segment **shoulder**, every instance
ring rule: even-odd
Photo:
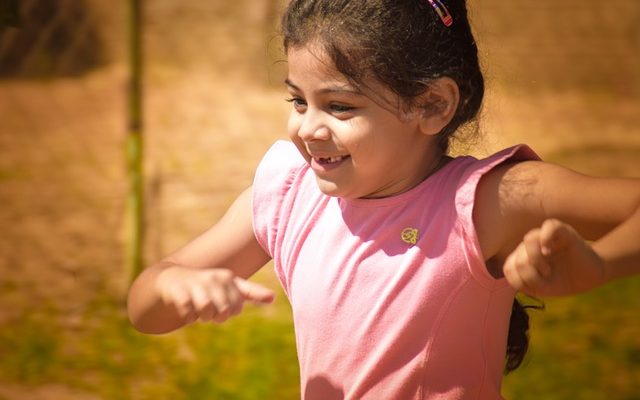
[[[290,189],[296,179],[304,170],[307,164],[293,143],[281,140],[274,143],[269,150],[265,153],[256,170],[253,185],[253,199],[256,204],[263,203],[270,203],[275,199],[282,197],[284,193]]]
[[[527,145],[518,145],[503,150],[483,159],[477,159],[469,156],[463,157],[460,163],[461,175],[457,180],[456,197],[457,208],[464,214],[470,216],[471,212],[476,208],[478,200],[489,199],[488,204],[495,200],[495,197],[490,199],[490,194],[494,193],[504,174],[514,166],[532,160],[539,160],[539,157]]]
[[[308,165],[293,143],[286,141],[278,141],[267,151],[257,168],[253,183],[252,202],[252,220],[256,237],[261,245],[273,255],[274,245],[279,223],[286,219],[288,210],[286,204],[291,202],[291,197],[296,195],[303,183],[309,181]]]
[[[526,227],[536,222],[535,216],[542,205],[538,200],[543,190],[540,185],[545,165],[529,147],[521,145],[501,151],[486,159],[478,161],[480,165],[486,165],[481,172],[473,192],[473,223],[483,256],[487,260],[498,253],[505,247],[505,243],[511,240],[518,242],[521,231],[526,231]]]
[[[284,179],[285,177],[294,173],[305,165],[306,163],[300,153],[292,142],[280,140],[274,143],[267,151],[257,167],[255,180],[259,183],[279,178]]]

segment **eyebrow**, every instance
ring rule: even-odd
[[[335,85],[331,86],[328,86],[319,90],[320,93],[345,93],[362,96],[365,95],[361,91],[357,89],[347,85]],[[288,77],[284,82],[286,85],[298,91],[303,91],[299,87],[294,84]]]

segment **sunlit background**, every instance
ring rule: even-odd
[[[127,186],[126,140],[128,133],[128,1],[68,0],[0,0],[0,23],[20,21],[20,26],[0,29],[0,400],[179,399],[299,399],[299,385],[293,333],[287,301],[281,291],[274,306],[248,307],[242,316],[224,325],[195,325],[162,337],[139,335],[129,326],[123,306],[130,275],[124,255],[128,236],[125,221]],[[145,261],[148,265],[215,223],[235,196],[250,183],[260,157],[275,139],[284,138],[288,106],[282,82],[286,68],[277,29],[282,0],[143,0],[144,114]],[[482,137],[457,144],[456,149],[480,156],[519,142],[529,143],[543,158],[590,174],[640,176],[640,3],[636,0],[549,0],[527,1],[475,0],[469,4],[489,88],[480,122]],[[607,286],[586,295],[564,299],[545,299],[547,310],[532,313],[532,346],[524,366],[505,378],[504,396],[510,399],[640,399],[640,279],[634,278]],[[269,266],[254,278],[279,291]]]

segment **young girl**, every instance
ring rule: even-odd
[[[527,146],[512,147],[485,159],[447,157],[448,143],[459,127],[475,118],[483,99],[484,84],[463,0],[292,0],[285,12],[282,27],[289,70],[286,82],[292,106],[288,129],[292,142],[278,142],[268,151],[258,168],[253,186],[239,196],[222,219],[208,231],[160,262],[145,270],[131,287],[128,304],[131,321],[140,332],[166,333],[198,320],[222,322],[241,311],[244,301],[267,303],[274,299],[271,290],[246,280],[270,259],[293,308],[303,398],[311,399],[499,399],[502,372],[517,367],[526,349],[527,319],[514,297],[517,290],[536,296],[575,294],[640,271],[640,181],[629,179],[596,179],[541,162]]]

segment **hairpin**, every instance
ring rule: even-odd
[[[444,25],[448,27],[452,25],[453,19],[447,8],[445,6],[440,0],[428,0],[428,1],[437,13],[444,24]]]

